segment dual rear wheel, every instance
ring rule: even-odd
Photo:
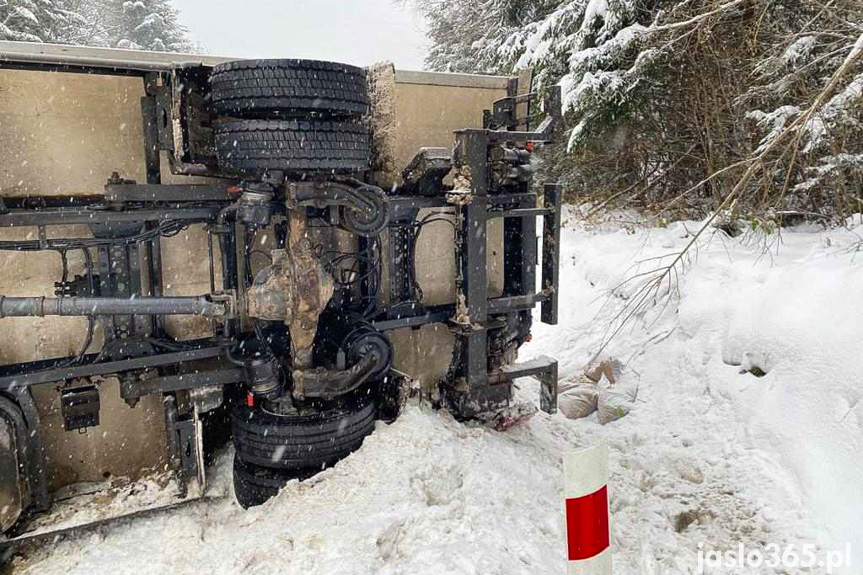
[[[370,160],[370,136],[362,117],[368,112],[369,101],[365,70],[344,64],[304,60],[251,60],[224,63],[213,68],[210,78],[211,107],[217,118],[214,124],[216,151],[221,172],[241,178],[260,179],[270,171],[298,174],[349,174],[367,171]],[[234,486],[238,502],[246,508],[262,504],[277,493],[288,481],[306,479],[342,459],[360,447],[364,439],[375,428],[376,400],[368,395],[361,398],[342,399],[340,403],[288,414],[280,414],[260,406],[235,405],[231,415],[235,449]]]
[[[305,60],[252,60],[225,63],[215,67],[210,77],[212,109],[221,118],[214,124],[216,149],[220,167],[227,173],[243,177],[259,177],[268,171],[333,173],[346,174],[366,171],[370,165],[370,134],[361,119],[367,113],[369,101],[365,70],[343,64]]]
[[[231,414],[235,450],[234,469],[234,487],[238,502],[245,508],[260,505],[273,496],[292,479],[304,480],[331,466],[360,448],[365,438],[373,432],[377,413],[376,401],[372,395],[365,395],[334,406],[290,415],[279,415],[261,407],[235,406]]]

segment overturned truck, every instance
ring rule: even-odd
[[[517,349],[530,339],[533,308],[541,305],[541,321],[556,324],[560,193],[554,184],[533,189],[534,149],[551,141],[560,122],[559,93],[551,91],[540,108],[530,90],[530,72],[512,78],[402,72],[386,64],[364,69],[341,64],[299,60],[230,61],[217,58],[0,42],[0,267],[0,528],[11,543],[201,498],[213,452],[231,439],[234,446],[234,491],[243,507],[262,504],[289,480],[307,478],[358,449],[378,419],[393,420],[408,395],[417,395],[464,418],[493,418],[511,404],[514,379],[533,375],[541,381],[541,409],[555,411],[557,366],[551,358],[516,364]]]

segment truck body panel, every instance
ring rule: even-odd
[[[536,225],[521,227],[442,197],[428,198],[401,196],[407,185],[403,171],[421,148],[456,149],[453,165],[474,165],[476,180],[492,177],[476,168],[489,160],[467,154],[465,130],[486,131],[487,146],[495,145],[488,121],[499,112],[499,101],[515,97],[516,78],[402,71],[386,63],[369,68],[370,111],[366,118],[372,133],[371,166],[365,181],[391,195],[391,211],[408,210],[407,227],[418,232],[413,253],[394,243],[392,224],[379,234],[380,285],[373,297],[386,313],[364,329],[380,328],[392,346],[392,369],[426,398],[436,398],[448,380],[458,395],[470,396],[471,386],[453,381],[453,367],[466,361],[457,352],[478,332],[483,357],[469,368],[486,372],[485,317],[473,323],[466,312],[476,306],[476,271],[486,299],[499,301],[494,329],[505,329],[506,318],[519,317],[529,327],[531,306],[552,299],[553,285],[538,286],[536,270],[521,273],[512,260],[526,259],[528,267],[537,265]],[[104,200],[110,186],[136,185],[213,187],[216,180],[181,162],[178,153],[160,139],[155,159],[148,149],[154,133],[172,132],[181,146],[180,103],[147,116],[146,102],[162,104],[153,93],[177,85],[187,72],[198,75],[231,58],[0,42],[0,201],[14,206],[18,214],[80,205],[85,221],[60,225],[11,225],[0,216],[0,242],[15,243],[98,237],[86,218],[141,208],[135,204],[114,206]],[[47,491],[63,509],[58,524],[64,529],[110,513],[76,512],[70,501],[77,492],[97,507],[108,501],[96,493],[107,485],[115,495],[140,480],[167,486],[180,465],[194,488],[175,481],[169,503],[202,495],[205,480],[201,415],[223,403],[219,383],[183,386],[182,378],[214,373],[228,384],[236,383],[237,359],[218,351],[203,361],[181,363],[165,372],[161,365],[28,385],[35,409],[27,421],[38,425]],[[238,241],[223,254],[223,235],[241,236],[246,225],[221,222],[228,207],[155,240],[156,252],[140,243],[122,248],[136,271],[131,291],[133,299],[208,295],[243,301],[253,284],[242,281],[232,290],[221,290],[237,272],[223,263],[249,261],[248,274],[253,278],[274,267],[280,227],[293,219],[289,197],[287,212],[278,212],[255,230],[248,254]],[[4,317],[0,312],[0,367],[26,365],[27,377],[42,364],[58,370],[50,361],[101,354],[118,325],[116,315],[97,321],[82,317]],[[42,249],[34,250],[4,249],[0,254],[0,308],[4,298],[54,298],[61,279],[83,278],[87,272],[86,249]],[[124,326],[144,339],[161,330],[180,348],[166,350],[181,355],[199,342],[215,350],[232,320],[192,315],[133,315]],[[360,253],[371,241],[332,225],[307,228],[307,242],[333,253]],[[392,301],[391,284],[399,283],[406,268],[392,269],[398,258],[410,257],[422,314],[412,318],[391,309],[405,301]],[[497,210],[536,210],[523,221],[554,215],[555,205],[538,206],[535,194],[505,202]],[[474,415],[488,405],[508,404],[510,392],[499,385],[492,396],[464,399],[458,408]],[[71,402],[95,400],[98,420],[69,430]],[[233,311],[240,334],[260,334],[260,324],[242,306]],[[128,391],[153,379],[173,388],[132,398]],[[25,398],[28,388],[14,383],[0,391],[0,395]],[[543,374],[550,389],[556,362],[529,371]],[[115,363],[141,360],[140,351],[126,355],[113,349]],[[50,520],[37,519],[29,534],[51,532]],[[100,252],[102,282],[116,270]],[[517,370],[492,374],[498,384],[518,376]],[[131,513],[167,503],[145,498]],[[476,235],[466,231],[479,214],[483,225]],[[516,133],[518,145],[542,134]],[[452,172],[437,185],[450,190],[454,182]],[[482,264],[467,260],[467,249],[482,255]],[[83,404],[84,417],[93,417],[92,405]],[[519,328],[513,337],[522,342],[528,335]],[[299,208],[310,215],[321,203]],[[470,302],[464,296],[467,282],[473,292]],[[510,364],[510,351],[496,350]],[[335,275],[352,271],[338,268],[327,271]],[[87,349],[88,325],[95,326]],[[108,358],[88,356],[95,364]]]

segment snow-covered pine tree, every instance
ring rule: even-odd
[[[80,10],[81,6],[80,0],[0,0],[0,39],[5,40],[35,42],[69,43],[84,42],[92,38],[91,28]]]
[[[805,113],[807,101],[823,86],[824,80],[840,67],[852,51],[856,51],[858,60],[851,73],[821,109],[808,119],[801,131],[796,153],[807,160],[795,170],[794,178],[787,178],[788,161],[778,161],[775,170],[777,179],[781,179],[788,206],[798,211],[806,211],[825,204],[835,204],[840,213],[859,212],[863,206],[863,85],[863,4],[856,0],[831,0],[829,8],[812,6],[805,12],[808,20],[805,26],[788,27],[785,37],[777,37],[773,47],[753,69],[755,80],[739,101],[750,109],[746,116],[754,121],[761,137],[758,143],[759,149],[766,147],[786,128]]]
[[[78,45],[105,47],[109,45],[109,38],[106,19],[107,11],[105,0],[63,0],[67,5],[68,10],[75,14],[74,20],[75,24],[65,36],[57,40],[58,43]]]
[[[538,72],[539,87],[562,84],[569,127],[568,146],[553,156],[550,166],[575,198],[662,210],[673,198],[675,208],[687,215],[699,216],[721,204],[741,173],[739,169],[727,169],[704,185],[699,184],[709,176],[755,154],[809,105],[863,33],[863,4],[858,0],[831,0],[828,9],[822,0],[409,0],[425,13],[433,45],[426,64],[434,70],[508,73],[521,66],[533,66]],[[737,206],[743,213],[809,212],[835,219],[861,208],[863,128],[859,102],[863,101],[863,67],[858,60],[826,106],[808,122],[795,150],[783,147],[767,160],[761,177],[752,180]]]
[[[193,47],[189,40],[186,28],[179,22],[178,13],[170,0],[105,0],[109,3],[111,18],[111,44],[119,48],[174,52],[191,51]]]
[[[0,40],[5,40],[103,46],[162,51],[191,51],[195,48],[188,39],[187,31],[179,22],[177,11],[170,0],[0,0]]]
[[[432,40],[432,45],[426,61],[428,67],[435,70],[452,72],[489,73],[509,72],[515,63],[516,56],[508,47],[509,42],[529,27],[547,18],[561,2],[557,0],[537,0],[533,1],[513,0],[449,0],[441,3],[419,0],[416,3],[426,16],[429,36]]]

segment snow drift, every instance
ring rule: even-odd
[[[540,413],[524,425],[503,433],[453,421],[447,414],[412,405],[394,425],[381,424],[359,452],[308,482],[291,484],[265,506],[243,513],[230,494],[230,452],[220,459],[207,500],[176,511],[62,540],[16,559],[15,572],[30,574],[89,574],[111,568],[113,573],[388,574],[548,574],[565,572],[561,458],[563,451],[607,439],[610,451],[610,484],[615,574],[694,573],[699,542],[707,549],[814,543],[820,554],[850,542],[857,555],[863,547],[863,472],[858,454],[863,452],[863,407],[859,406],[863,368],[863,269],[853,250],[860,248],[863,228],[858,218],[845,229],[794,229],[774,238],[765,254],[763,237],[729,238],[717,231],[701,242],[678,286],[679,299],[664,307],[662,298],[622,332],[603,353],[624,362],[626,383],[639,391],[630,414],[603,427],[594,416],[576,421]],[[690,222],[650,231],[616,223],[593,228],[572,226],[563,233],[561,327],[537,326],[526,355],[557,355],[563,379],[576,378],[598,350],[608,325],[633,294],[619,285],[636,270],[645,271],[685,246],[698,224]],[[539,385],[524,379],[518,392],[522,399],[537,401]]]

